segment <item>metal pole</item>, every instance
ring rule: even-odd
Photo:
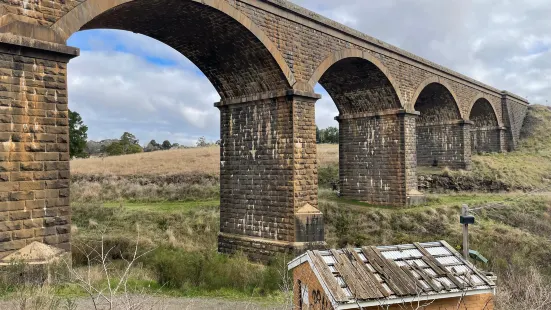
[[[463,224],[463,255],[466,260],[470,259],[469,258],[469,241],[468,228],[468,224]],[[462,214],[463,216],[467,216],[469,212],[469,207],[465,204],[463,204],[462,209]]]

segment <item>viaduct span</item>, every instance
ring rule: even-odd
[[[320,96],[313,91],[318,82],[328,91],[339,111],[341,192],[345,197],[377,204],[402,206],[414,203],[423,197],[417,190],[416,166],[424,165],[469,169],[473,152],[504,152],[515,148],[528,104],[525,99],[484,84],[342,25],[284,0],[0,0],[0,259],[36,240],[70,251],[69,155],[67,63],[79,54],[79,50],[66,45],[66,40],[76,31],[100,28],[120,29],[143,34],[168,44],[190,59],[211,81],[222,99],[216,104],[221,116],[221,210],[219,248],[222,252],[245,251],[255,259],[265,259],[275,252],[302,248],[310,242],[323,242],[323,216],[318,210],[318,186],[315,123],[315,105]]]

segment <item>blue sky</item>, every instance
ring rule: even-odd
[[[522,4],[505,0],[448,1],[436,0],[405,1],[395,0],[380,1],[330,0],[296,0],[294,2],[363,32],[501,89],[505,89],[523,96],[536,103],[547,103],[551,89],[551,2],[544,0],[526,0]],[[96,140],[119,137],[125,130],[135,134],[143,145],[152,139],[165,140],[191,145],[202,135],[212,141],[219,139],[219,111],[212,105],[220,98],[206,77],[185,57],[167,45],[142,35],[118,30],[88,30],[75,33],[67,43],[81,49],[81,56],[70,61],[68,77],[70,108],[79,112],[89,127],[89,138]],[[315,90],[324,97],[316,104],[316,122],[321,128],[338,125],[333,119],[338,113],[328,94],[318,85]]]

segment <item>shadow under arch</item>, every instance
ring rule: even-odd
[[[422,93],[428,87],[432,84],[438,84],[449,93],[453,99],[457,109],[457,111],[462,119],[467,119],[463,114],[462,110],[460,107],[460,102],[457,96],[449,84],[444,80],[437,76],[433,76],[423,81],[418,87],[416,91],[412,97],[410,102],[411,106],[410,109],[414,110],[418,100]]]
[[[467,119],[473,121],[471,118],[473,113],[473,109],[477,103],[481,103],[483,102],[488,104],[491,108],[493,112],[493,114],[497,123],[497,126],[502,127],[503,127],[503,124],[494,106],[494,105],[491,104],[490,100],[486,98],[486,95],[482,93],[478,93],[471,102],[467,111],[468,115],[467,114]]]
[[[416,122],[416,149],[418,166],[448,167],[454,169],[470,169],[471,161],[469,126],[463,117],[457,97],[450,86],[438,77],[431,77],[421,83],[413,97],[411,108],[421,113]]]
[[[65,40],[78,30],[104,28],[126,30],[142,34],[158,40],[179,51],[198,67],[207,77],[223,99],[247,96],[267,92],[291,89],[296,82],[292,72],[277,48],[262,31],[250,19],[223,0],[189,0],[185,1],[171,0],[147,1],[125,0],[87,0],[76,6],[50,27]]]
[[[400,87],[387,68],[375,57],[369,53],[356,49],[348,49],[335,52],[326,58],[318,67],[314,72],[307,84],[308,89],[313,89],[318,82],[323,86],[332,98],[341,114],[346,113],[346,114],[359,112],[377,112],[389,109],[400,109],[404,108],[404,101],[400,93]],[[383,99],[377,103],[372,99]],[[382,102],[384,106],[376,106]]]
[[[477,94],[469,109],[469,119],[473,124],[470,135],[471,137],[471,149],[472,153],[485,153],[502,152],[504,148],[503,146],[502,139],[503,130],[494,107],[488,99],[482,94]]]

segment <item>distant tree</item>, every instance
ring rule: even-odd
[[[155,141],[157,140],[152,140],[149,142],[149,146],[150,145],[154,147],[160,148],[161,146],[160,144]]]
[[[128,132],[123,133],[123,134],[118,142],[114,142],[105,147],[105,153],[110,156],[139,153],[144,151],[139,144],[139,140],[132,134]]]
[[[179,143],[173,143],[172,146],[172,148],[179,148],[180,147]]]
[[[207,141],[205,137],[203,136],[199,138],[196,144],[197,147],[206,147],[210,145]]]
[[[329,127],[325,129],[325,136],[326,142],[324,143],[337,144],[339,143],[339,129],[335,127]]]
[[[72,158],[85,158],[89,156],[85,151],[87,140],[87,135],[88,127],[84,124],[82,119],[80,115],[75,111],[69,110],[69,124],[70,156]]]
[[[335,127],[329,127],[325,129],[317,129],[316,132],[316,139],[317,143],[339,144],[339,129]]]
[[[162,144],[162,146],[161,146],[163,150],[169,150],[172,146],[172,144],[167,140],[165,140]]]
[[[321,143],[320,136],[320,131],[318,126],[316,124],[316,143]]]
[[[104,149],[104,153],[105,153],[109,156],[116,156],[125,154],[123,146],[120,142],[113,142],[105,147]]]

